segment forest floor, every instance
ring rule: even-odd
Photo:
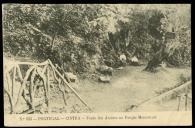
[[[191,72],[190,68],[166,68],[166,70],[161,70],[156,73],[151,73],[143,71],[144,66],[128,66],[121,70],[115,70],[112,79],[111,77],[111,82],[106,84],[102,83],[98,83],[90,80],[81,80],[80,82],[79,93],[85,100],[94,110],[96,112],[122,112],[126,111],[126,109],[132,105],[138,104],[148,99],[157,95],[156,92],[165,88],[169,88],[178,84],[180,80],[179,78],[181,74],[184,74],[190,76]],[[152,110],[150,105],[148,108],[144,107],[144,109],[138,111],[146,110],[149,111],[155,111],[166,110],[168,111],[177,110],[177,106],[178,102],[177,99],[171,101],[167,101],[165,104],[158,105],[160,104],[154,104]]]
[[[136,105],[148,99],[157,95],[156,91],[159,91],[165,88],[169,88],[174,86],[179,83],[181,74],[183,74],[186,76],[191,76],[191,68],[167,68],[160,71],[156,73],[152,73],[144,71],[145,66],[127,66],[120,70],[115,70],[111,79],[110,83],[101,83],[88,78],[84,79],[79,79],[78,85],[76,89],[78,93],[88,105],[92,108],[93,112],[125,112],[132,105]],[[85,110],[81,110],[85,107],[81,107],[81,102],[77,99],[73,93],[70,93],[69,98],[66,102],[70,105],[64,106],[64,102],[62,96],[58,88],[57,90],[53,88],[51,103],[52,113],[75,112],[86,112]],[[148,106],[144,106],[136,111],[170,111],[177,110],[178,103],[177,99],[173,99],[166,102],[162,104],[152,104]],[[188,103],[188,110],[191,110],[191,103]],[[4,100],[7,101],[9,100]]]

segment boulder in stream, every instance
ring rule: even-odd
[[[68,82],[76,82],[77,78],[77,76],[70,72],[66,72],[65,75],[68,80]]]
[[[97,67],[97,71],[101,73],[101,74],[108,75],[112,75],[113,69],[112,67],[109,67],[105,65],[100,66],[98,69]]]
[[[98,82],[109,83],[110,81],[110,77],[108,76],[100,76],[98,80],[100,81]]]

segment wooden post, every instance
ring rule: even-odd
[[[19,90],[19,91],[16,102],[14,106],[16,107],[20,99],[20,96],[22,96],[23,91],[26,84],[28,78],[31,72],[35,67],[36,66],[32,66],[31,68],[27,70],[26,76],[25,76],[22,84]]]
[[[180,109],[180,106],[181,96],[178,96],[178,106],[177,111],[181,110]]]
[[[87,104],[79,95],[69,84],[59,72],[55,67],[50,60],[48,60],[50,65],[51,65],[52,69],[57,73],[59,77],[63,80],[64,84],[66,84],[73,92],[82,103],[91,111],[93,110],[87,105]]]
[[[34,84],[34,80],[36,73],[36,68],[35,68],[31,76],[30,87],[29,91],[30,95],[30,98],[32,110],[36,111],[35,110],[34,101],[34,88],[33,90]]]
[[[64,104],[66,107],[67,104],[65,96],[65,89],[62,88],[61,83],[61,79],[60,78],[58,79],[56,75],[55,71],[51,66],[52,72],[54,77],[58,83],[59,90],[62,92]]]
[[[187,101],[188,95],[186,92],[185,97],[185,111],[187,111],[187,103],[188,99]]]
[[[18,70],[18,75],[21,81],[22,84],[23,79],[21,71],[19,65],[16,65],[16,67]]]
[[[48,95],[47,82],[46,78],[47,79],[45,76],[43,71],[41,72],[38,71],[38,73],[42,79],[43,81],[44,88],[45,96],[45,102],[48,107],[48,101],[49,99]]]
[[[22,86],[23,79],[21,71],[19,65],[17,63],[16,68],[17,69],[16,72],[17,72],[20,79],[20,82]],[[22,92],[22,96],[25,101],[29,107],[30,109],[31,105],[31,104],[29,100],[27,100],[26,96],[25,98],[26,93],[24,89]]]
[[[48,93],[47,97],[50,97],[50,72],[48,67],[47,70],[47,95]],[[48,98],[47,104],[48,110],[48,112],[49,114],[51,109],[50,108],[50,102]]]
[[[63,95],[63,97],[65,108],[67,106],[66,95],[65,89],[63,88],[62,87],[60,78],[59,77],[58,84],[58,85]]]
[[[31,108],[32,105],[31,105],[30,101],[26,98],[26,94],[25,90],[23,90],[22,95],[22,96],[26,103],[29,108]]]
[[[48,66],[47,63],[43,68],[41,72],[38,71],[39,74],[44,75],[45,72]]]
[[[63,95],[64,105],[66,106],[67,105],[66,96],[65,88],[63,88],[61,87],[62,95]],[[60,79],[59,81],[59,88],[61,86],[63,85],[60,85],[61,83]]]
[[[63,98],[65,106],[67,106],[66,95],[65,90],[62,91],[63,97]]]
[[[13,114],[14,112],[13,99],[8,91],[9,90],[7,90],[4,88],[5,93],[7,93],[9,99],[10,105],[10,114]]]
[[[8,80],[11,80],[7,78],[9,78],[8,75],[9,77],[9,73],[8,71],[5,75],[6,78],[4,78],[4,81],[8,82],[7,83],[8,91],[4,86],[4,90],[6,94],[7,93],[10,105],[10,113],[12,114],[14,112],[13,108],[14,110],[13,105],[13,99],[10,93],[9,87],[10,85],[10,81]]]
[[[11,81],[11,79],[9,75],[10,75],[8,71],[6,74],[6,75],[8,86],[7,84],[8,90],[6,91],[10,91]]]
[[[12,94],[11,92],[12,95],[12,99],[14,96],[14,92],[15,80],[16,71],[16,67],[15,65],[13,69],[13,73],[12,86]]]

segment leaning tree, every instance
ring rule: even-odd
[[[167,49],[167,43],[168,43],[170,39],[174,39],[175,37],[174,29],[171,25],[171,24],[168,19],[167,15],[161,11],[156,10],[149,20],[149,24],[148,27],[149,33],[155,40],[156,41],[152,44],[151,45],[152,51],[153,49],[151,56],[152,56],[147,65],[145,69],[143,70],[148,71],[154,72],[157,70],[155,70],[168,56],[169,55],[166,49]],[[170,29],[171,27],[171,31]]]

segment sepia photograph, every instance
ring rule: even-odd
[[[4,115],[10,116],[14,115],[19,116],[25,115],[30,116],[39,115],[58,114],[62,115],[71,114],[117,113],[156,112],[192,112],[192,87],[191,64],[191,4],[13,4],[9,4],[2,4],[2,21],[3,53],[3,77]],[[92,118],[86,117],[85,120],[93,120]],[[123,117],[129,122],[127,116]]]

